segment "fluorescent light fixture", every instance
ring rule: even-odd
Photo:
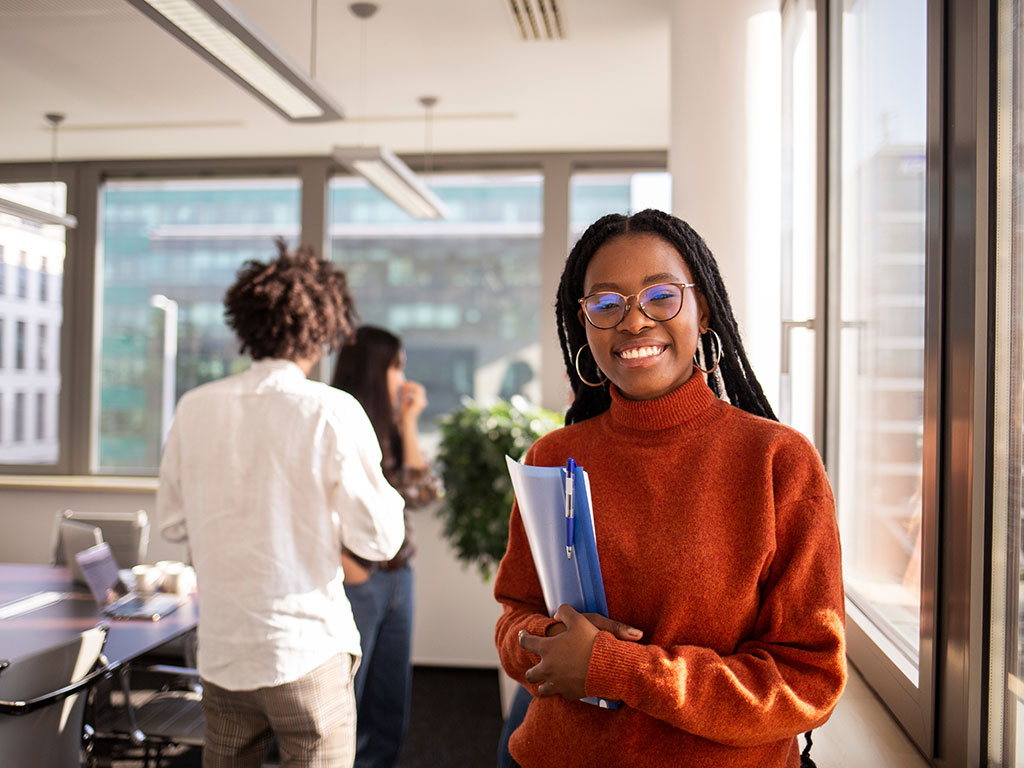
[[[447,217],[448,211],[444,204],[423,182],[418,179],[408,166],[389,150],[383,147],[335,147],[333,151],[334,160],[356,174],[361,175],[410,215],[418,219],[441,219]]]
[[[322,122],[342,119],[341,109],[332,103],[328,95],[281,53],[227,0],[126,0],[190,47],[287,119],[296,122]]]
[[[77,227],[77,217],[70,215],[60,215],[26,205],[4,198],[0,198],[0,213],[6,213],[28,221],[45,225],[57,225],[72,229]]]

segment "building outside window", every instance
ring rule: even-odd
[[[48,284],[49,278],[47,258],[43,256],[40,263],[38,286],[38,298],[40,302],[47,302],[49,298]]]
[[[541,310],[539,265],[543,187],[541,175],[536,172],[435,174],[429,182],[448,207],[451,215],[444,221],[414,221],[362,179],[336,178],[329,183],[329,229],[331,257],[346,270],[362,322],[382,326],[401,337],[407,352],[406,376],[425,385],[429,402],[420,427],[430,436],[440,415],[458,407],[464,397],[486,400],[518,394],[536,402],[539,398],[539,369],[538,314]]]
[[[24,299],[28,297],[28,253],[21,250],[20,255],[19,263],[17,267],[16,286],[17,297]]]
[[[41,441],[45,439],[46,435],[46,394],[41,392],[36,395],[36,440]]]
[[[26,396],[24,392],[16,392],[14,398],[13,429],[13,442],[20,443],[24,441],[25,437],[24,431],[25,423]]]
[[[100,224],[104,257],[99,305],[101,343],[98,396],[97,472],[154,475],[158,467],[166,397],[172,405],[188,389],[248,368],[249,360],[239,354],[236,338],[224,322],[222,298],[243,262],[252,259],[267,261],[276,255],[275,237],[284,237],[291,247],[296,245],[299,229],[300,184],[296,178],[248,178],[244,179],[109,181],[101,189],[103,217]],[[175,365],[175,392],[163,393],[163,329],[167,314],[154,304],[155,296],[164,296],[178,304],[177,353]]]
[[[39,324],[37,331],[37,366],[39,371],[45,371],[47,367],[48,342],[47,333],[47,326],[44,324]]]
[[[63,312],[59,287],[65,254],[65,229],[59,226],[34,224],[7,214],[0,214],[0,395],[7,411],[2,414],[9,431],[0,433],[0,468],[24,465],[56,464],[59,453],[59,440],[56,430],[60,397],[59,343]],[[58,214],[65,213],[65,184],[52,182],[0,183],[0,196]],[[35,392],[45,392],[44,414],[35,413],[36,422],[28,423],[25,408],[38,408],[38,399],[16,398],[16,391],[26,387]],[[40,418],[47,427],[44,439],[26,438],[26,424],[31,428]],[[36,287],[36,274],[50,276],[55,282]]]
[[[15,326],[15,370],[25,370],[26,322],[18,320]]]

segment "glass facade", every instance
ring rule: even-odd
[[[0,465],[50,465],[58,462],[59,442],[57,430],[61,380],[57,364],[63,315],[62,298],[62,279],[65,251],[65,231],[61,226],[43,225],[6,214],[0,214]],[[0,196],[42,210],[60,214],[65,212],[66,186],[61,182],[0,183]]]
[[[347,272],[361,322],[386,328],[402,338],[407,354],[406,376],[425,385],[429,402],[420,426],[431,433],[439,415],[458,407],[463,397],[482,399],[522,394],[535,402],[539,397],[539,367],[538,316],[541,309],[539,264],[543,189],[541,176],[534,172],[513,173],[435,174],[429,184],[450,210],[446,221],[414,221],[362,179],[336,178],[330,182],[328,223],[331,257]]]
[[[223,320],[222,297],[243,262],[250,259],[267,260],[276,254],[274,239],[281,236],[294,247],[299,229],[300,192],[298,179],[249,178],[241,179],[115,181],[104,184],[101,194],[102,261],[98,430],[96,437],[97,472],[153,475],[158,465],[166,417],[165,399],[174,402],[186,390],[248,367],[248,360],[239,355],[237,342]],[[164,359],[164,323],[172,314],[161,308],[160,295],[177,304],[177,356]],[[163,392],[163,365],[174,367],[175,392]]]
[[[339,177],[330,182],[328,225],[331,257],[347,271],[361,321],[386,327],[402,337],[408,353],[407,376],[426,385],[430,402],[422,425],[429,434],[438,416],[458,406],[464,396],[481,399],[521,394],[539,400],[539,314],[544,308],[539,286],[542,180],[537,172],[437,175],[430,182],[451,211],[448,220],[437,222],[414,221],[363,180]],[[170,403],[194,386],[242,370],[248,365],[223,319],[222,297],[243,261],[273,257],[275,236],[297,244],[300,213],[300,187],[296,179],[111,181],[104,185],[101,196],[103,257],[101,302],[102,310],[96,471],[104,473],[154,474]],[[573,193],[586,219],[629,209],[636,182],[627,174],[596,177]],[[163,349],[168,299],[177,309],[177,355],[167,359]],[[163,392],[163,365],[174,364],[174,392]]]

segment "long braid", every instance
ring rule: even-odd
[[[595,251],[608,240],[621,233],[621,216],[613,214],[600,219],[589,227],[570,252],[561,278],[556,301],[556,322],[565,365],[573,395],[573,401],[565,416],[565,423],[570,424],[598,415],[610,407],[611,399],[607,383],[600,387],[593,387],[583,383],[578,374],[575,363],[577,353],[587,342],[585,328],[578,318],[580,307],[577,300],[582,297],[586,270]],[[603,378],[591,354],[585,351],[580,354],[580,366],[589,380],[594,383]]]
[[[565,417],[567,425],[600,414],[610,407],[611,400],[607,386],[589,387],[581,381],[575,368],[575,353],[587,343],[585,329],[578,319],[578,300],[583,294],[586,269],[594,253],[609,240],[621,235],[647,233],[656,235],[670,244],[682,255],[708,305],[710,326],[718,333],[723,347],[719,369],[709,379],[709,385],[718,397],[722,396],[722,386],[731,404],[751,413],[775,420],[775,415],[751,367],[743,346],[725,286],[714,258],[703,239],[684,221],[658,210],[648,209],[627,217],[617,213],[604,216],[589,227],[571,251],[562,274],[556,304],[556,322],[566,368],[575,398]],[[593,382],[599,375],[591,357],[585,352],[580,355],[581,367],[589,380],[591,368],[595,369]],[[714,352],[708,333],[699,340],[704,360],[711,360]]]

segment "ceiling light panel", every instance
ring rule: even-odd
[[[403,161],[385,147],[334,147],[333,156],[336,162],[363,177],[410,215],[418,219],[442,219],[448,216],[447,208],[437,195],[413,173]]]
[[[226,0],[127,0],[133,5],[202,55],[288,119],[297,122],[337,120],[341,118],[341,110],[301,71],[280,53]]]

